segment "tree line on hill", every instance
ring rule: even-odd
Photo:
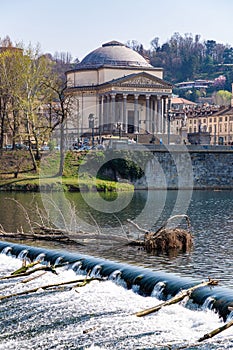
[[[158,36],[151,41],[151,47],[149,50],[145,50],[142,44],[135,40],[128,41],[126,45],[133,49],[149,59],[150,63],[154,66],[164,68],[164,79],[174,84],[179,82],[196,80],[199,79],[206,79],[211,80],[217,78],[221,75],[224,75],[226,81],[216,81],[216,85],[212,88],[216,90],[225,89],[231,92],[231,84],[233,81],[233,47],[227,44],[218,43],[214,40],[209,40],[201,41],[201,36],[199,35],[186,34],[183,36],[178,33],[174,33],[165,43],[160,44]]]

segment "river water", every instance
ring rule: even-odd
[[[154,230],[162,225],[167,218],[174,214],[188,214],[191,220],[194,245],[192,252],[167,255],[159,255],[149,254],[136,248],[123,246],[120,242],[107,239],[101,239],[94,241],[88,239],[82,240],[83,246],[66,245],[33,241],[20,241],[20,243],[87,254],[149,268],[156,271],[161,270],[182,276],[189,276],[205,279],[209,276],[220,280],[220,285],[233,288],[232,275],[233,235],[233,200],[232,191],[194,191],[191,195],[185,191],[138,191],[133,194],[125,193],[116,194],[74,193],[33,194],[29,193],[0,193],[0,222],[6,231],[28,230],[30,225],[27,215],[34,221],[38,222],[42,214],[45,222],[44,206],[53,222],[58,228],[79,229],[90,232],[97,231],[101,234],[136,237],[135,229],[126,222],[128,217],[145,228]],[[233,349],[232,336],[232,327],[201,345],[197,340],[206,333],[223,325],[223,321],[212,311],[205,308],[186,307],[185,302],[162,309],[159,313],[142,318],[137,318],[133,314],[137,311],[159,304],[156,293],[151,297],[143,297],[110,281],[102,282],[95,281],[83,288],[44,292],[39,289],[37,293],[1,301],[1,316],[0,349],[96,349],[178,349],[184,346],[188,349]],[[58,277],[49,273],[25,286],[18,279],[17,284],[10,281],[0,282],[1,295],[20,291],[26,288],[45,285],[49,283],[77,278],[73,270],[60,269]],[[1,275],[7,275],[21,265],[20,260],[0,254]],[[186,222],[180,222],[180,226],[185,226]]]
[[[117,261],[130,263],[158,270],[163,270],[183,275],[205,278],[209,276],[220,280],[222,284],[233,288],[232,271],[233,241],[233,191],[194,191],[191,195],[185,191],[149,191],[138,191],[134,194],[122,193],[118,196],[119,203],[113,206],[116,201],[116,194],[101,195],[93,193],[86,193],[83,198],[81,193],[52,194],[52,198],[47,194],[15,193],[0,193],[0,222],[6,231],[15,232],[22,229],[28,231],[28,221],[25,217],[25,207],[28,214],[34,221],[38,221],[36,210],[36,205],[40,208],[46,207],[50,217],[56,226],[71,229],[75,228],[90,232],[99,231],[104,234],[121,236],[125,237],[127,233],[135,239],[138,235],[133,227],[127,224],[127,218],[132,219],[144,228],[155,230],[161,226],[167,218],[174,214],[188,214],[191,220],[192,228],[192,233],[194,237],[194,247],[192,252],[167,255],[156,255],[146,253],[133,247],[127,247],[111,240],[99,240],[94,242],[86,238],[84,247],[71,246],[65,246],[57,244],[37,242],[22,242],[28,244],[43,245],[50,248],[56,248],[79,252],[102,257]],[[185,227],[186,223],[182,221],[181,226]]]
[[[97,350],[114,349],[118,350],[153,349],[177,349],[185,347],[187,349],[233,349],[232,330],[229,329],[210,340],[201,344],[196,341],[206,333],[223,325],[217,314],[210,310],[204,309],[186,308],[184,303],[167,307],[155,314],[140,318],[136,317],[133,313],[156,305],[160,302],[155,296],[146,298],[110,281],[100,282],[94,281],[84,287],[69,289],[43,291],[40,287],[50,284],[73,280],[83,276],[76,275],[72,269],[68,270],[60,268],[57,275],[49,273],[39,278],[23,284],[22,279],[0,281],[1,295],[7,295],[38,287],[38,291],[19,297],[2,300],[0,304],[0,350],[26,350],[37,349],[42,350],[51,349],[84,350],[88,349]],[[8,275],[22,265],[20,260],[0,254],[1,275]]]

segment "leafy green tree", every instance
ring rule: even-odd
[[[219,90],[219,91],[215,93],[213,97],[214,101],[217,105],[224,106],[229,106],[231,101],[232,95],[229,91],[223,90]]]
[[[223,63],[226,64],[232,64],[233,62],[233,48],[231,47],[227,47],[224,49],[223,56]]]
[[[6,129],[11,132],[11,138],[14,142],[19,138],[28,144],[29,150],[35,171],[37,168],[37,162],[40,158],[40,149],[44,142],[51,140],[51,134],[56,128],[60,127],[61,133],[61,155],[60,174],[62,172],[64,161],[64,124],[71,111],[73,98],[66,93],[66,84],[64,71],[70,67],[70,56],[64,53],[60,55],[57,53],[54,60],[51,55],[41,55],[39,46],[34,48],[30,45],[26,48],[14,48],[11,44],[10,40],[5,40],[3,44],[6,45],[0,52],[0,116],[1,120],[0,129],[0,150],[3,146],[3,137]]]
[[[43,83],[52,73],[50,61],[44,57],[40,57],[39,47],[33,48],[30,45],[25,51],[24,55],[21,56],[16,67],[16,72],[19,77],[18,89],[13,89],[13,94],[17,99],[20,111],[22,112],[28,141],[29,150],[32,157],[34,168],[37,169],[37,165],[36,161],[40,159],[40,148],[43,142],[48,129],[47,118],[44,119],[43,106],[50,101],[50,95],[48,90]],[[33,148],[35,149],[35,153],[33,152]]]
[[[1,91],[1,100],[5,102],[5,109],[1,109],[1,118],[2,124],[1,133],[8,126],[12,132],[12,137],[13,143],[18,136],[22,139],[27,141],[33,164],[35,170],[37,170],[37,162],[40,158],[40,148],[48,132],[48,121],[43,110],[45,105],[50,101],[51,96],[50,92],[44,83],[52,73],[52,62],[45,57],[40,55],[39,45],[35,48],[31,46],[27,48],[17,48],[5,47],[1,54],[0,61],[1,83],[0,87]],[[16,131],[21,134],[16,136]]]
[[[206,55],[210,57],[214,60],[216,48],[216,41],[212,40],[207,40],[205,43],[206,51]]]
[[[11,42],[9,38],[7,40],[3,40],[2,44],[9,46],[1,46],[0,51],[0,118],[1,122],[0,131],[0,149],[3,149],[4,135],[11,132],[12,136],[13,149],[18,136],[19,135],[19,127],[20,121],[18,107],[18,102],[12,91],[17,85],[18,77],[15,72],[15,68],[18,57],[22,56],[22,49],[11,46]]]

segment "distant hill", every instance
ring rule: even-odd
[[[211,92],[216,91],[221,89],[231,91],[231,84],[233,81],[233,47],[218,43],[214,40],[201,41],[201,36],[199,35],[186,34],[183,36],[178,33],[174,33],[168,41],[162,44],[159,43],[159,38],[155,37],[151,42],[151,48],[148,50],[144,50],[143,45],[135,41],[128,41],[127,45],[149,59],[151,64],[156,67],[160,67],[164,68],[164,79],[174,84],[186,81],[202,79],[213,80],[217,79],[216,83]],[[218,81],[218,76],[224,76],[225,80]]]

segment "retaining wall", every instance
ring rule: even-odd
[[[145,169],[145,177],[135,182],[135,187],[140,188],[175,189],[185,188],[204,189],[233,189],[233,146],[200,146],[164,145],[158,145],[148,146],[147,144],[147,150],[153,153],[154,157],[150,160],[148,162]]]

